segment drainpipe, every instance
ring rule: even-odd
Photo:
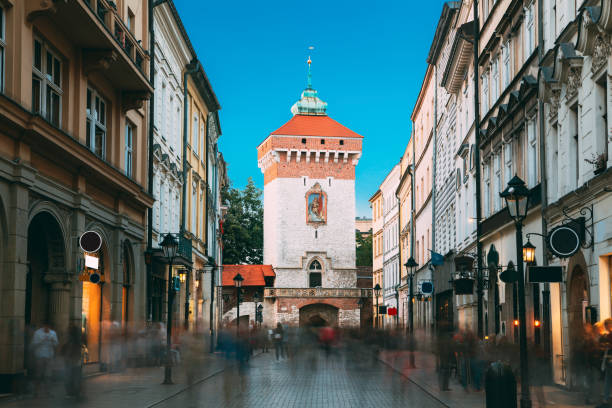
[[[474,76],[474,101],[475,161],[476,166],[475,170],[476,204],[476,241],[477,263],[477,307],[478,337],[482,339],[484,337],[483,312],[483,276],[481,230],[482,209],[481,206],[481,181],[480,158],[480,124],[479,101],[479,85],[478,81],[479,75],[479,30],[478,7],[478,0],[473,0],[473,13],[474,17],[473,26],[473,54]]]
[[[437,88],[438,81],[437,80],[437,67],[434,63],[434,112],[433,135],[433,153],[432,184],[432,222],[431,251],[436,251],[436,175],[437,153],[437,111],[438,107]],[[437,322],[434,315],[436,310],[435,295],[435,266],[432,265],[431,278],[432,284],[434,288],[432,295],[431,309],[434,332],[437,326]]]
[[[148,9],[149,37],[150,63],[149,81],[154,90],[155,88],[155,45],[154,22],[154,8],[164,3],[167,0],[149,0]],[[154,100],[155,96],[155,91],[149,100],[148,159],[148,193],[153,197],[153,153],[155,106]],[[152,258],[146,265],[146,285],[147,291],[146,300],[147,304],[146,306],[147,320],[152,320],[152,303],[151,299],[152,283]],[[147,248],[146,252],[151,256],[152,248],[152,238],[153,208],[149,208],[147,212]]]
[[[541,225],[543,234],[547,233],[547,225],[546,210],[548,205],[547,190],[547,180],[545,176],[547,173],[546,167],[545,132],[545,125],[544,104],[541,98],[538,98],[538,108],[540,164],[541,202]],[[543,327],[543,338],[544,352],[548,359],[547,372],[548,378],[552,378],[552,367],[551,322],[550,299],[550,283],[544,283],[544,289],[542,292],[542,301],[543,311],[542,315]],[[543,0],[538,0],[538,55],[540,68],[544,56],[543,15]],[[542,250],[543,256],[542,263],[543,267],[548,265],[548,250],[547,245],[542,245]]]
[[[182,151],[183,181],[181,215],[181,238],[186,230],[185,224],[187,203],[187,192],[189,187],[187,182],[188,176],[187,150],[188,138],[188,117],[189,113],[188,88],[187,84],[189,75],[193,75],[199,69],[199,61],[195,58],[185,67],[185,71],[183,75],[183,108],[184,112],[183,131],[183,147]]]
[[[415,207],[415,195],[414,191],[415,187],[415,156],[416,158],[415,149],[415,143],[414,138],[415,134],[414,127],[414,122],[412,125],[412,132],[411,139],[413,147],[412,152],[412,163],[409,169],[411,177],[411,203],[410,226],[410,255],[414,260],[414,239],[415,227],[414,223]],[[411,335],[415,331],[413,330],[414,320],[413,288],[414,276],[410,276],[410,286],[409,309],[409,328]],[[414,268],[409,273],[415,273]]]

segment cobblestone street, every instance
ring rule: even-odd
[[[160,407],[183,407],[187,408],[206,407],[280,407],[284,408],[297,407],[387,407],[396,406],[425,408],[445,406],[411,382],[377,361],[364,357],[368,361],[354,362],[337,355],[329,358],[316,352],[307,355],[299,361],[275,361],[273,353],[264,354],[255,358],[241,376],[237,374],[237,370],[231,368],[155,406]]]

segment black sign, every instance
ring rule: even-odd
[[[102,238],[97,232],[93,231],[86,231],[80,236],[79,240],[79,244],[82,250],[86,252],[94,253],[98,251],[102,244]]]
[[[387,313],[387,306],[385,305],[381,305],[383,306],[379,306],[379,309],[378,314],[386,315]]]
[[[99,274],[97,273],[93,273],[89,275],[89,278],[90,282],[96,284],[100,282],[101,278]]]
[[[429,294],[433,293],[433,283],[429,281],[424,281],[426,282],[422,282],[421,287],[421,292],[425,294]]]
[[[547,243],[552,253],[559,258],[567,258],[572,256],[580,249],[581,241],[580,236],[576,230],[570,226],[566,225],[559,225],[550,231],[547,237]]]
[[[529,282],[535,283],[540,282],[562,282],[562,278],[563,268],[560,266],[529,266]]]

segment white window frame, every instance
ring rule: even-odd
[[[496,55],[493,59],[491,69],[491,75],[492,81],[491,88],[492,104],[495,104],[499,96],[499,56]]]
[[[493,208],[495,212],[501,210],[501,198],[498,194],[502,191],[501,188],[502,182],[501,177],[502,179],[501,168],[501,152],[496,152],[493,157],[494,186],[493,195],[493,204],[494,204]]]
[[[508,39],[502,48],[502,53],[503,75],[503,90],[510,84],[511,78],[511,41],[512,40]]]
[[[191,200],[191,227],[192,231],[191,232],[195,235],[197,235],[197,218],[198,196],[197,192],[198,188],[197,182],[194,181],[192,187],[193,187],[192,191]]]
[[[537,156],[536,141],[537,143],[535,119],[528,119],[527,128],[528,149],[527,166],[527,183],[530,188],[534,187],[537,183],[537,177],[538,173],[537,164]]]
[[[207,212],[205,208],[204,207],[204,189],[200,187],[200,198],[199,203],[200,211],[199,209],[200,217],[200,224],[199,235],[203,240],[204,238],[204,221],[205,215]]]
[[[105,98],[97,92],[95,88],[88,86],[86,92],[86,132],[89,131],[89,141],[86,137],[86,145],[91,151],[103,160],[106,158],[107,121],[108,109],[108,105]],[[100,144],[101,152],[96,152],[97,139],[96,130],[99,129],[102,136],[102,141]],[[89,102],[90,107],[87,106]]]
[[[193,117],[192,136],[192,152],[197,155],[199,154],[199,117],[198,113],[194,113]]]
[[[534,20],[534,4],[533,1],[530,5],[524,8],[525,18],[525,23],[524,36],[525,34],[524,43],[524,52],[525,50],[524,60],[526,61],[529,57],[535,48],[535,43]]]
[[[133,175],[133,152],[134,138],[136,131],[136,127],[133,123],[126,119],[125,132],[125,172],[127,176],[131,178]]]
[[[504,145],[503,151],[504,161],[504,178],[503,182],[505,186],[510,180],[513,176],[513,149],[512,140]]]
[[[489,71],[487,70],[482,76],[482,92],[483,96],[482,101],[482,110],[483,108],[482,116],[486,115],[489,109],[489,95],[488,84],[489,80],[488,79]]]
[[[63,93],[62,86],[62,79],[63,65],[62,60],[56,52],[43,40],[39,37],[35,36],[33,41],[32,74],[32,111],[38,113],[55,126],[60,126],[62,118],[62,97]],[[53,115],[50,105],[52,105],[50,98],[55,95],[58,99],[57,114]],[[40,67],[36,67],[36,43],[40,44]],[[35,105],[34,82],[39,82],[37,101]],[[49,58],[51,58],[51,68],[49,68]],[[55,71],[59,68],[59,72]]]
[[[206,144],[205,135],[206,135],[205,128],[205,121],[201,119],[200,124],[200,132],[199,137],[201,138],[200,142],[200,146],[201,152],[200,157],[204,162],[205,148],[205,142]]]

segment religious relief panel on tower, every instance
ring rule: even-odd
[[[319,183],[315,183],[312,189],[308,191],[306,195],[307,217],[307,223],[312,224],[316,227],[317,225],[326,223],[327,213],[327,197],[326,193],[322,191]]]

